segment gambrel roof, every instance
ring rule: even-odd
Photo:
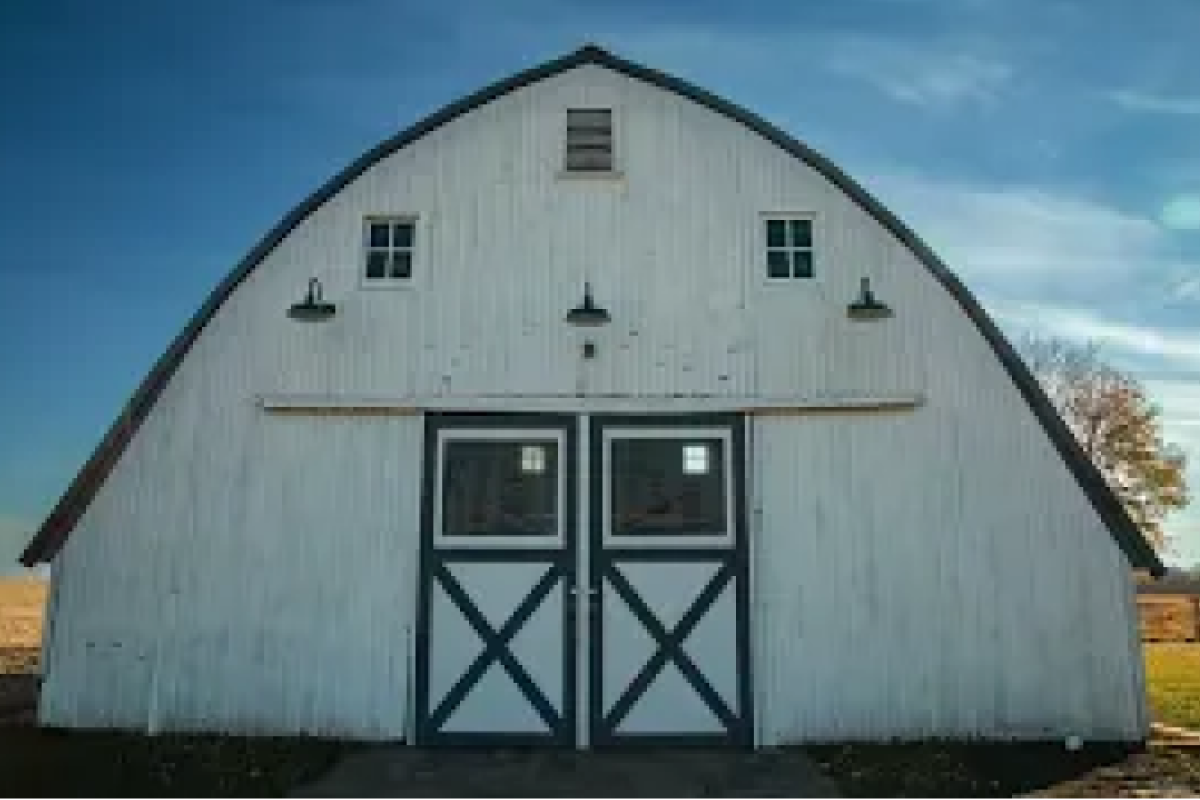
[[[211,294],[151,370],[20,557],[26,566],[53,559],[102,485],[206,324],[250,272],[303,220],[376,163],[454,119],[520,88],[584,65],[598,65],[677,94],[739,122],[808,165],[840,189],[912,251],[978,328],[1049,436],[1063,460],[1132,565],[1159,574],[1165,569],[1155,552],[1092,462],[1088,459],[1028,368],[974,297],[941,260],[907,226],[830,161],[756,115],[691,84],[658,71],[622,59],[592,45],[517,74],[451,104],[368,151],[297,206],[261,240]]]

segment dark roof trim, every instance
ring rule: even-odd
[[[211,294],[151,370],[20,557],[26,567],[54,558],[206,324],[247,275],[305,218],[377,162],[459,116],[518,89],[582,65],[595,64],[673,92],[743,124],[816,170],[850,197],[910,249],[948,291],[983,334],[1131,564],[1158,575],[1164,571],[1163,564],[1094,465],[1088,459],[1022,360],[972,295],[937,256],[909,228],[831,162],[761,118],[682,80],[619,58],[590,44],[568,55],[514,75],[454,103],[368,151],[295,208],[263,238]]]

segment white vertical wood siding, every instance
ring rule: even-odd
[[[1124,562],[979,333],[905,248],[820,175],[739,124],[675,95],[596,66],[584,66],[519,90],[457,119],[378,163],[299,225],[246,280],[205,329],[55,564],[58,600],[42,714],[58,724],[322,732],[375,737],[402,735],[416,557],[421,430],[419,418],[275,417],[254,407],[255,395],[300,393],[368,397],[566,394],[627,396],[676,395],[678,411],[695,395],[828,397],[926,393],[930,402],[916,411],[881,417],[824,415],[763,421],[754,428],[759,502],[756,676],[764,741],[964,732],[1025,734],[1070,726],[1084,734],[1138,735],[1143,721]],[[411,289],[361,288],[363,215],[418,215],[416,278]],[[814,213],[818,277],[781,286],[764,283],[763,212]],[[561,177],[566,108],[613,107],[619,178]],[[599,357],[585,362],[562,315],[580,299],[585,279],[614,322],[594,332]],[[312,275],[320,278],[339,313],[324,325],[298,325],[284,316]],[[865,275],[897,316],[879,324],[855,324],[844,317]]]
[[[840,425],[825,418],[759,420],[755,425],[757,494],[755,635],[761,740],[767,743],[942,737],[1039,739],[1078,734],[1088,739],[1136,740],[1145,734],[1141,667],[1128,568],[1119,549],[1102,535],[1084,499],[1071,491],[1069,476],[1044,467],[1058,458],[1033,424],[996,425],[933,406],[919,413],[855,417]],[[1004,399],[979,395],[979,410],[989,415],[1014,415]]]
[[[421,419],[389,417],[304,419],[257,414],[247,401],[227,409],[226,420],[177,395],[143,428],[109,482],[123,492],[103,490],[54,566],[59,593],[41,719],[55,725],[336,735],[364,738],[402,738],[405,733],[418,527],[418,487],[412,479],[419,466]],[[165,416],[191,404],[199,424],[167,426]]]

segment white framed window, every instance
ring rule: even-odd
[[[364,248],[362,276],[365,285],[409,285],[413,280],[417,240],[417,219],[411,216],[375,216],[365,218],[363,228]]]
[[[765,239],[765,266],[767,279],[771,281],[788,281],[796,279],[809,279],[815,276],[814,219],[808,216],[784,216],[770,215],[763,220]]]
[[[732,434],[728,428],[604,428],[602,436],[601,534],[606,547],[731,547],[734,541],[733,458]]]
[[[454,429],[438,431],[433,515],[434,545],[439,548],[563,547],[565,542],[566,472],[564,468],[565,434],[560,430],[528,429]]]

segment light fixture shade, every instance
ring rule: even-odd
[[[585,288],[583,302],[569,311],[564,319],[569,323],[578,326],[598,326],[606,324],[611,321],[610,313],[605,309],[595,304],[591,292],[590,283],[585,283]]]
[[[872,291],[869,277],[862,277],[860,284],[860,296],[847,307],[847,315],[850,319],[858,321],[872,321],[891,317],[893,313],[891,308],[877,299]]]
[[[291,319],[304,322],[318,322],[328,320],[336,314],[336,306],[331,303],[324,302],[322,298],[322,287],[320,281],[314,277],[309,280],[307,292],[304,300],[290,306],[287,313]]]

